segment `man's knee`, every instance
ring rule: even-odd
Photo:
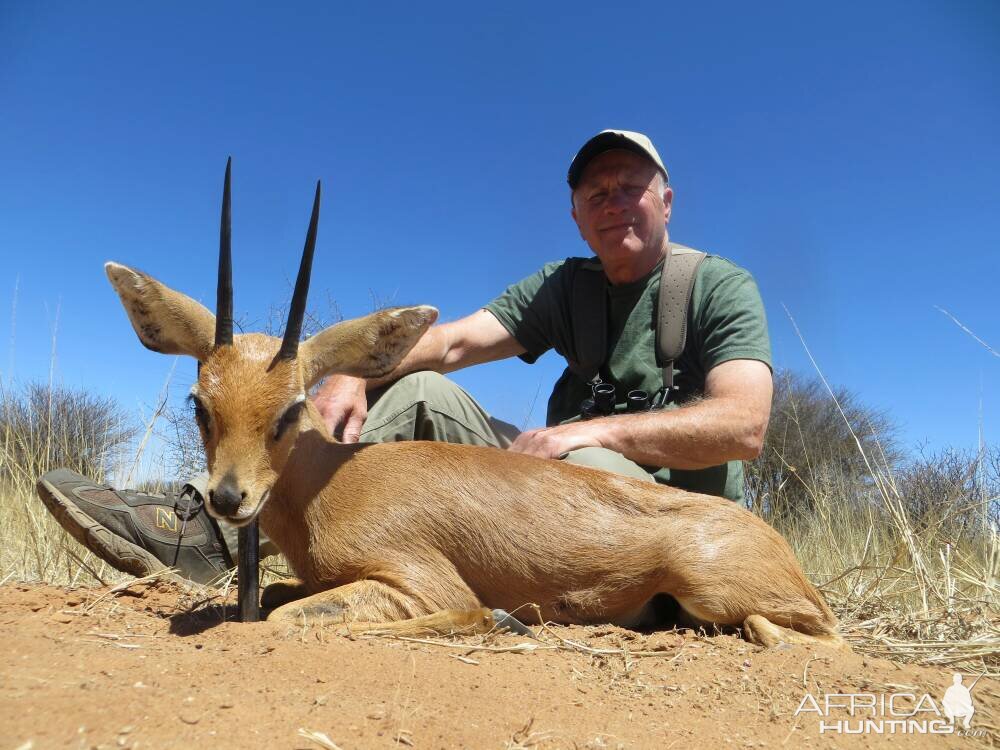
[[[460,387],[444,375],[436,371],[430,370],[424,370],[408,374],[396,381],[395,386],[422,394],[426,397],[439,393],[451,393],[461,389]]]
[[[391,442],[403,440],[436,440],[455,443],[503,447],[510,442],[497,432],[487,412],[461,387],[437,372],[421,371],[401,378],[381,393],[370,394],[369,412],[360,436],[363,442]]]
[[[587,447],[571,451],[561,458],[570,463],[595,468],[625,476],[655,483],[655,478],[637,464],[619,453],[608,449],[595,447]]]
[[[421,402],[434,403],[454,396],[461,391],[460,387],[442,374],[435,371],[427,370],[408,374],[393,382],[378,394],[375,403],[390,402],[402,405],[410,405]]]

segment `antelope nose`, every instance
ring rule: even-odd
[[[235,482],[223,480],[216,489],[209,491],[209,502],[214,510],[221,515],[228,516],[234,515],[242,502],[246,497],[246,492],[241,492]]]

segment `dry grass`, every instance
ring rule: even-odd
[[[825,378],[793,320],[794,327],[847,434],[861,463],[859,472],[837,471],[845,461],[832,462],[834,470],[805,472],[789,466],[789,480],[805,501],[796,509],[773,498],[755,503],[758,509],[781,507],[784,513],[768,519],[787,537],[810,576],[821,585],[856,650],[914,663],[955,666],[1000,675],[1000,529],[997,457],[983,447],[963,465],[953,452],[941,454],[939,460],[902,467],[884,433],[870,421],[854,419]],[[821,456],[809,454],[810,436],[800,431],[797,449],[808,467],[821,464]],[[799,418],[794,399],[784,407],[793,411],[793,425]],[[941,470],[951,460],[951,472]]]
[[[845,510],[842,504],[822,503],[817,513],[787,523],[783,531],[814,581],[819,584],[839,617],[854,649],[897,660],[928,664],[960,666],[977,671],[1000,673],[1000,588],[998,578],[998,537],[995,529],[984,529],[981,534],[958,541],[932,527],[916,534],[906,515],[884,517],[873,509],[867,516]]]
[[[808,574],[818,584],[837,613],[855,649],[898,660],[929,664],[962,666],[977,671],[1000,672],[1000,541],[995,522],[996,497],[977,493],[978,486],[957,480],[936,490],[936,502],[916,503],[929,476],[925,473],[904,483],[897,481],[892,466],[870,456],[871,471],[851,482],[840,475],[813,480],[807,492],[811,502],[797,509],[786,506],[781,514],[768,519],[789,541]],[[976,471],[977,459],[973,458],[964,474]]]

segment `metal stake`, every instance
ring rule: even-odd
[[[258,523],[255,518],[251,523],[238,529],[238,594],[239,618],[241,622],[256,622],[260,620],[259,601],[259,534]]]

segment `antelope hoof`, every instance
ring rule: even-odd
[[[743,627],[743,633],[747,641],[764,648],[773,648],[782,645],[787,646],[787,642],[782,638],[782,632],[767,619],[759,615],[751,615],[744,620]]]
[[[751,615],[744,620],[743,627],[744,637],[750,642],[765,648],[788,648],[794,644],[814,646],[820,646],[848,653],[852,652],[848,643],[838,634],[834,632],[821,635],[811,635],[795,631],[776,625],[763,616],[757,615]]]
[[[506,630],[514,634],[526,636],[534,638],[534,634],[532,630],[504,610],[502,609],[493,609],[491,613],[497,630]]]

